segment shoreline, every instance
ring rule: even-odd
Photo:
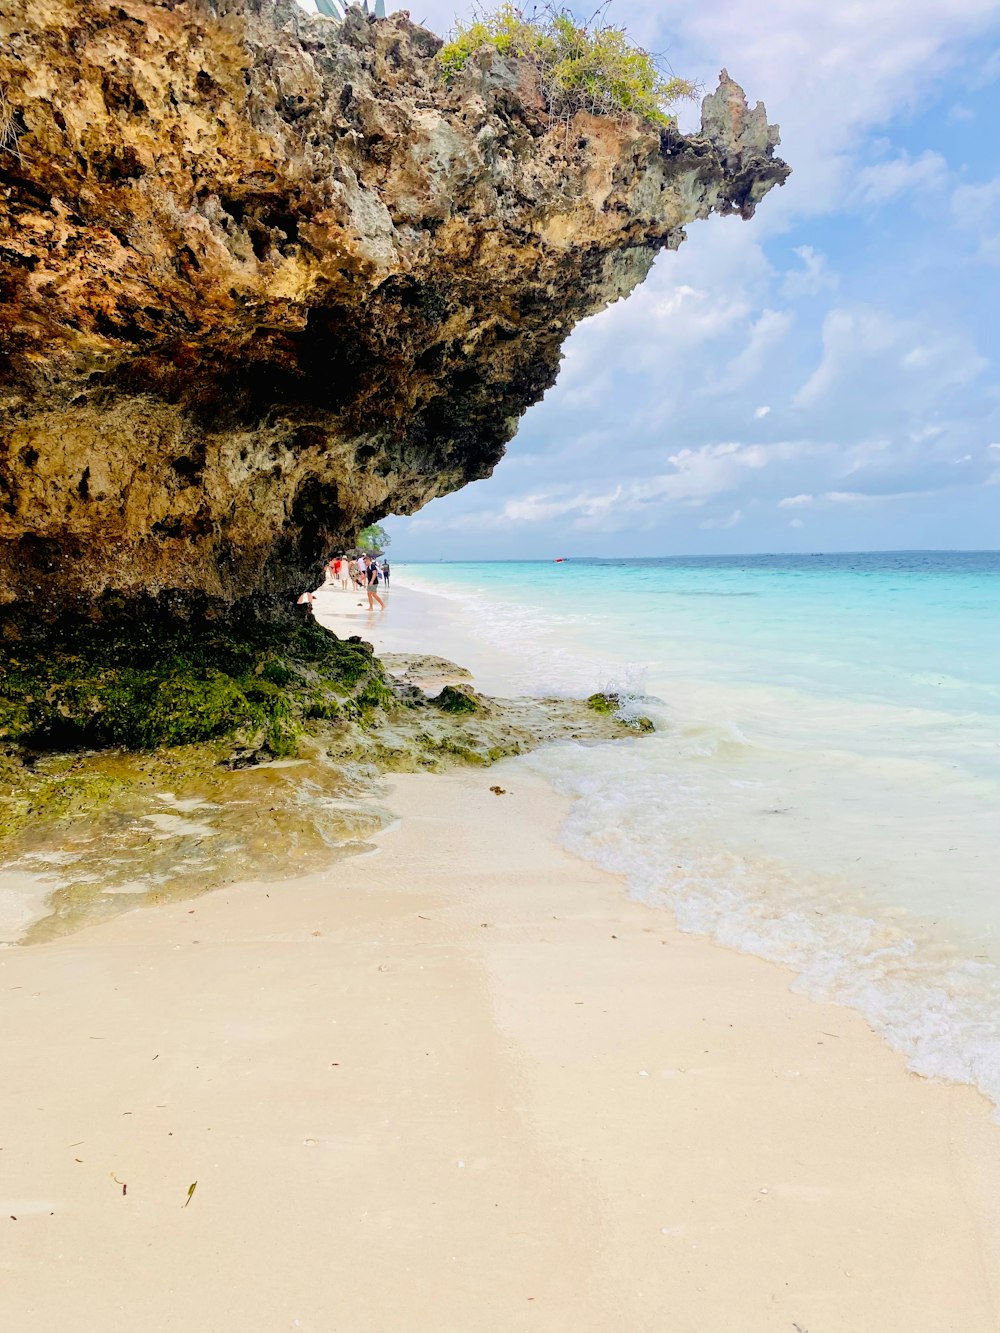
[[[224,887],[193,900],[144,908],[48,944],[0,951],[1,1217],[8,1236],[0,1267],[11,1324],[43,1333],[159,1330],[468,1333],[529,1329],[550,1333],[707,1333],[837,1329],[837,1333],[995,1333],[1000,1327],[1000,1134],[978,1092],[914,1076],[855,1011],[793,994],[789,969],[678,931],[668,913],[629,899],[619,878],[565,851],[557,838],[570,804],[516,759],[488,769],[392,777],[386,802],[398,821],[375,838],[377,850],[294,880]],[[376,651],[418,650],[405,625],[420,620],[419,601],[380,627],[356,625],[346,603],[337,630],[375,640]],[[435,650],[452,656],[460,632],[453,626]]]
[[[510,696],[512,678],[523,673],[522,665],[514,654],[481,643],[466,629],[464,617],[459,604],[442,595],[408,586],[394,575],[384,612],[368,612],[365,596],[327,584],[316,590],[313,611],[318,622],[341,637],[355,635],[372,644],[376,656],[399,652],[442,657],[454,662],[470,672],[477,688],[486,694],[501,697]]]
[[[742,694],[691,686],[681,671],[679,689],[670,676],[653,679],[649,707],[659,733],[643,751],[610,751],[603,760],[543,749],[530,764],[560,791],[577,796],[563,842],[586,859],[628,876],[630,893],[664,906],[696,934],[790,967],[803,994],[857,1010],[916,1074],[974,1086],[990,1103],[994,1122],[1000,1124],[1000,1071],[994,1037],[1000,997],[988,852],[995,842],[993,809],[968,773],[963,789],[943,751],[925,756],[919,747],[877,755],[894,720],[848,696],[850,734],[816,735],[816,721],[788,729],[786,719],[817,705],[826,720],[823,696],[761,690],[759,681]],[[544,597],[506,601],[501,586],[432,588],[420,577],[414,590],[403,566],[405,635],[419,632],[428,645],[442,629],[455,661],[487,663],[493,693],[530,694],[550,681],[579,698],[609,679],[645,693],[644,666],[612,655],[627,638],[575,635],[576,652],[557,647],[565,612]],[[372,623],[380,652],[395,647],[401,625]],[[739,749],[714,765],[699,764],[702,754],[735,740]],[[949,904],[935,902],[937,887],[955,882]],[[850,745],[870,728],[875,732],[875,748]],[[921,714],[924,735],[948,718]],[[626,788],[634,792],[633,809],[614,811]],[[911,823],[923,831],[918,845],[906,835]],[[963,839],[969,844],[964,859],[952,857]],[[684,862],[684,874],[669,875],[673,863]],[[517,643],[522,618],[528,640]]]

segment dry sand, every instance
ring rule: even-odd
[[[672,930],[665,913],[627,901],[620,882],[563,852],[554,840],[564,803],[515,761],[487,772],[397,778],[390,799],[402,822],[382,836],[380,852],[282,886],[248,886],[130,915],[56,943],[0,953],[0,1213],[3,1328],[34,1333],[196,1330],[200,1333],[460,1333],[538,1330],[544,1333],[795,1333],[984,1333],[997,1329],[997,1202],[1000,1198],[1000,1133],[975,1092],[920,1081],[849,1012],[790,994],[788,972]]]
[[[788,971],[674,931],[666,913],[628,901],[621,882],[564,852],[556,840],[565,802],[515,761],[487,771],[394,779],[388,799],[401,823],[380,837],[379,852],[282,885],[246,885],[132,914],[49,945],[0,951],[0,1327],[21,1333],[279,1333],[930,1333],[993,1333],[1000,1328],[1000,1132],[977,1093],[915,1078],[855,1013],[793,995]],[[373,637],[385,647],[404,612],[391,612]]]

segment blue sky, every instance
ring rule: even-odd
[[[792,178],[765,199],[752,222],[718,218],[692,225],[680,251],[660,256],[648,280],[628,299],[580,325],[568,341],[558,384],[527,415],[494,476],[434,502],[414,517],[387,520],[396,558],[481,558],[1000,546],[1000,381],[997,377],[1000,249],[1000,2],[987,0],[776,0],[764,7],[736,0],[611,1],[610,17],[709,90],[723,65],[779,124]],[[469,7],[427,0],[411,15],[443,35]],[[680,114],[685,129],[697,122],[696,106]]]

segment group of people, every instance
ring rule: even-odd
[[[390,579],[390,567],[388,559],[383,557],[380,565],[376,557],[361,554],[357,559],[342,557],[331,558],[326,567],[327,580],[338,585],[345,591],[353,587],[367,594],[369,610],[374,610],[376,602],[383,612],[385,604],[378,592],[379,582],[388,591]],[[311,591],[305,591],[298,599],[298,605],[304,608],[304,614],[307,618],[311,615],[314,595]]]
[[[388,559],[383,557],[380,565],[375,556],[360,555],[356,560],[342,557],[336,557],[330,560],[327,566],[327,577],[347,591],[352,586],[367,593],[369,610],[374,610],[375,602],[383,612],[385,605],[378,591],[379,582],[388,591],[390,579],[390,567]]]

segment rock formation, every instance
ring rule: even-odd
[[[407,512],[492,470],[523,413],[556,379],[561,345],[577,321],[625,295],[646,275],[657,252],[682,242],[685,224],[715,212],[750,216],[763,194],[787,175],[760,103],[752,112],[727,74],[705,103],[701,133],[688,137],[632,117],[551,122],[530,66],[484,48],[452,84],[443,83],[435,59],[440,40],[400,15],[377,21],[352,10],[344,24],[307,16],[290,0],[3,0],[0,18],[0,625],[9,642],[43,620],[234,615],[277,613],[318,576],[322,559],[379,516]]]

